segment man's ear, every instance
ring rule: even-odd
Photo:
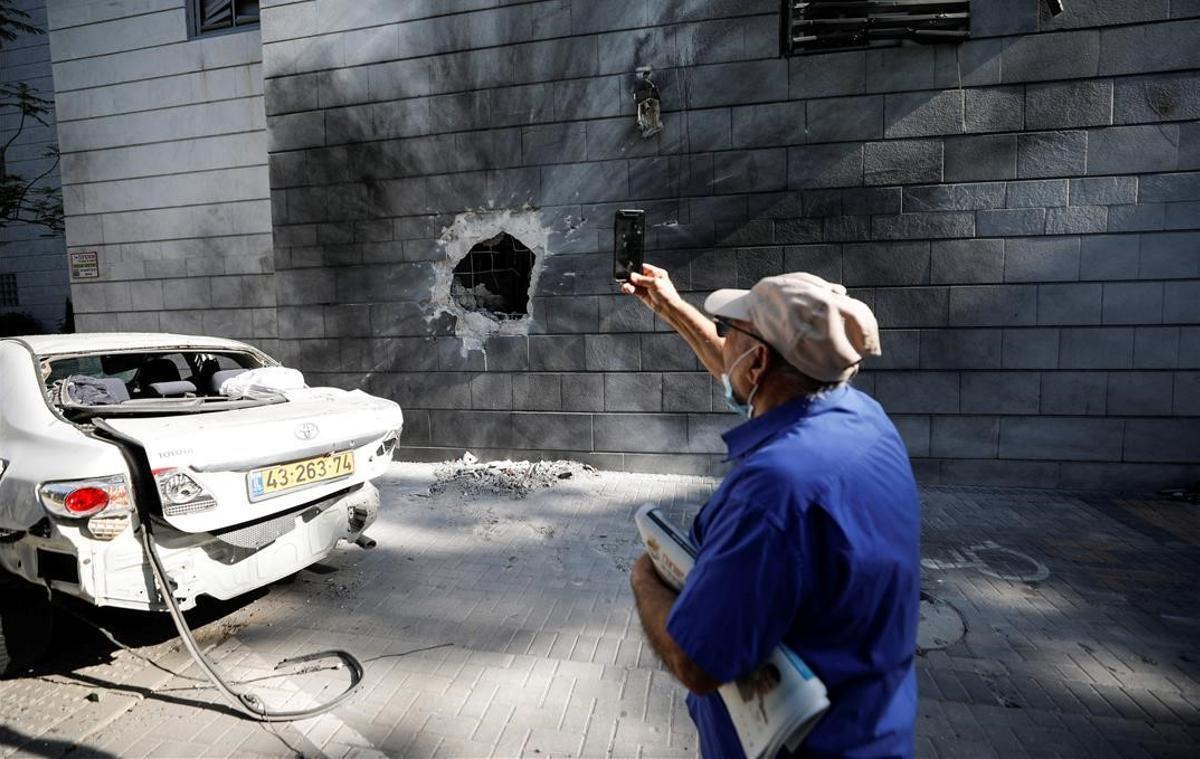
[[[772,351],[766,344],[758,342],[754,350],[754,353],[749,360],[750,364],[748,368],[748,377],[753,385],[760,385],[768,372],[772,367],[775,358]]]

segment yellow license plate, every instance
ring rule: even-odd
[[[355,467],[353,451],[343,451],[290,463],[277,465],[254,470],[247,475],[247,481],[250,501],[256,501],[326,481],[343,478],[353,474]]]

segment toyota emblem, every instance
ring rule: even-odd
[[[314,423],[304,423],[295,428],[295,436],[301,440],[311,440],[318,436],[319,428]]]

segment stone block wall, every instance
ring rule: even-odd
[[[18,304],[0,306],[0,312],[15,312],[28,314],[40,323],[43,331],[55,332],[64,321],[66,301],[69,296],[64,240],[61,235],[52,235],[43,227],[20,223],[0,228],[0,274],[15,274]],[[19,113],[6,110],[0,114],[0,145],[13,140],[5,152],[5,161],[9,171],[30,180],[49,171],[38,186],[55,186],[61,183],[60,172],[45,152],[56,144],[54,113],[46,115],[44,125],[28,120],[21,126]],[[42,97],[52,100],[54,93],[48,35],[20,34],[15,39],[0,41],[0,85],[13,86],[22,83],[34,88]],[[12,6],[28,15],[24,22],[43,30],[47,28],[45,0],[17,0]]]
[[[189,40],[185,0],[112,0],[108,2],[49,1],[49,14],[69,251],[97,250],[101,277],[71,282],[79,331],[164,331],[250,339],[271,352],[276,333],[271,220],[261,62],[261,41],[258,28]]]
[[[667,268],[689,298],[799,268],[842,282],[873,307],[884,329],[884,352],[856,381],[892,413],[926,482],[1083,487],[1140,486],[1182,482],[1200,473],[1200,19],[1200,5],[1186,0],[1069,0],[1067,14],[1052,20],[1039,0],[975,1],[970,42],[778,58],[778,3],[770,0],[352,2],[345,0],[263,3],[263,53],[282,354],[312,375],[396,398],[407,412],[403,457],[449,458],[469,449],[486,456],[569,456],[630,470],[712,471],[721,467],[721,433],[735,422],[685,345],[615,288],[610,276],[612,211],[637,206],[648,211],[647,260]],[[450,264],[445,230],[505,209],[534,214],[545,232],[531,317],[514,332],[480,337],[446,314],[436,284]],[[662,97],[664,130],[646,140],[635,129],[631,93],[639,66],[651,66]]]

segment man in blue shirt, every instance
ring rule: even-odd
[[[752,672],[781,642],[800,655],[828,688],[831,706],[796,754],[815,757],[911,757],[917,698],[914,659],[919,601],[919,501],[906,451],[892,423],[876,402],[847,384],[865,355],[879,355],[877,324],[867,305],[846,296],[844,288],[803,272],[765,278],[749,290],[719,290],[704,302],[712,321],[680,298],[665,271],[648,265],[621,287],[670,322],[724,386],[727,403],[749,420],[724,435],[732,468],[695,520],[691,537],[699,548],[696,564],[678,597],[659,577],[644,554],[632,569],[631,582],[645,633],[667,667],[689,690],[688,708],[699,730],[702,754],[710,759],[742,756],[742,750],[717,687]]]

